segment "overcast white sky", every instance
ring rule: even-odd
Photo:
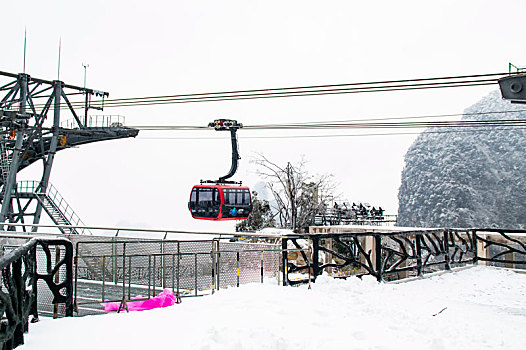
[[[130,97],[342,83],[502,72],[508,70],[508,62],[526,66],[523,25],[524,1],[395,1],[211,1],[62,1],[12,1],[3,3],[0,70],[17,73],[22,71],[24,29],[28,28],[26,72],[37,78],[56,79],[59,37],[62,43],[60,80],[82,86],[84,74],[82,63],[88,63],[87,87],[110,92],[110,98]],[[215,178],[226,173],[230,166],[230,146],[226,132],[223,140],[173,139],[180,137],[216,137],[222,135],[213,131],[191,133],[142,132],[137,139],[103,142],[61,152],[56,157],[51,181],[87,224],[201,230],[232,230],[233,224],[203,222],[191,219],[186,207],[191,186],[203,178]],[[402,92],[206,103],[105,109],[104,114],[126,115],[128,125],[204,125],[218,117],[238,119],[243,124],[380,118],[459,113],[497,86]],[[404,154],[416,136],[345,137],[316,139],[253,139],[248,136],[270,136],[270,132],[250,132],[242,130],[240,136],[241,166],[236,178],[251,186],[259,181],[248,159],[258,151],[279,163],[295,162],[304,154],[312,173],[332,173],[340,184],[339,191],[346,199],[384,206],[389,213],[397,213],[397,196]],[[19,179],[37,179],[41,173],[36,166],[20,175]],[[349,134],[353,132],[343,130],[330,133]]]

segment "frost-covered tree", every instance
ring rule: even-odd
[[[236,232],[253,232],[269,227],[275,227],[274,217],[268,200],[258,198],[258,194],[256,191],[252,191],[252,211],[250,216],[246,220],[242,221],[236,225]]]
[[[253,161],[258,167],[258,174],[264,179],[275,200],[273,210],[275,211],[277,224],[282,228],[287,228],[291,229],[295,232],[302,230],[313,224],[315,215],[321,212],[328,204],[333,196],[335,186],[332,180],[332,175],[313,175],[308,172],[305,167],[305,159],[295,164],[289,162],[285,165],[279,165],[271,161],[262,155],[258,155]]]

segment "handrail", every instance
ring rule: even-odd
[[[125,117],[121,115],[92,115],[88,117],[87,125],[83,127],[98,128],[102,128],[123,127],[125,124]],[[78,122],[74,119],[69,119],[61,122],[60,127],[66,129],[79,129]]]

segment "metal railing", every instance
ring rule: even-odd
[[[120,302],[122,306],[131,301],[145,300],[155,296],[157,292],[167,288],[172,290],[177,299],[188,297],[208,295],[219,289],[249,283],[261,282],[269,278],[279,279],[281,251],[278,244],[229,242],[221,239],[199,241],[155,240],[129,240],[116,238],[105,240],[97,240],[76,242],[75,271],[75,309],[78,315],[94,314],[103,312],[104,304],[110,302]]]
[[[123,127],[125,124],[125,117],[121,115],[93,115],[88,117],[86,127],[96,128],[100,128]],[[68,119],[60,123],[60,128],[71,129],[79,129],[79,125],[75,119]]]
[[[293,235],[282,238],[282,248],[292,245],[298,247],[307,244],[312,248],[312,256],[301,253],[301,262],[284,256],[285,272],[302,273],[309,272],[314,280],[324,272],[339,277],[371,275],[380,281],[400,279],[467,265],[482,264],[512,268],[526,268],[526,230],[476,229],[448,229],[396,231],[396,228],[383,232],[364,229],[360,230],[349,228],[335,228],[335,232],[330,232],[331,228],[321,227],[310,227],[313,233]],[[291,281],[284,271],[283,284],[294,284],[298,281]]]
[[[310,234],[295,234],[279,237],[245,233],[200,233],[204,235],[216,235],[216,238],[195,241],[165,239],[171,233],[182,231],[89,227],[93,230],[101,230],[113,236],[102,236],[64,235],[75,243],[75,304],[79,315],[102,312],[102,304],[110,301],[129,302],[139,295],[147,299],[167,287],[180,297],[200,296],[212,293],[217,289],[262,281],[271,277],[286,285],[313,282],[322,272],[337,277],[372,275],[380,281],[388,281],[410,277],[421,276],[428,273],[477,264],[485,264],[509,268],[526,267],[526,231],[489,229],[444,229],[404,231],[400,228],[346,227],[323,227],[313,227]],[[158,233],[162,239],[136,239],[121,237],[126,231],[151,235]],[[34,225],[11,224],[15,226],[30,226]],[[265,239],[276,243],[262,243]],[[24,239],[31,236],[18,235]],[[259,242],[250,244],[250,239]]]
[[[41,290],[47,286],[52,295],[53,316],[58,318],[59,310],[58,305],[63,303],[65,316],[73,316],[73,287],[72,283],[73,277],[72,272],[73,250],[71,242],[66,239],[56,238],[34,238],[11,250],[0,258],[1,283],[0,288],[0,317],[1,321],[0,334],[0,345],[2,349],[12,349],[23,343],[23,334],[28,331],[29,315],[33,316],[32,322],[37,321],[39,316],[38,299]],[[44,254],[44,259],[38,259]],[[54,246],[56,250],[49,249]]]

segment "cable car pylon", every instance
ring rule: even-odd
[[[221,221],[222,220],[242,220],[247,219],[252,210],[252,202],[250,190],[247,186],[241,186],[243,182],[227,181],[236,173],[238,166],[238,161],[240,158],[236,133],[243,125],[234,120],[224,119],[218,119],[213,122],[209,123],[208,127],[212,127],[217,131],[230,131],[232,150],[232,164],[229,172],[217,180],[201,180],[199,185],[195,185],[192,189],[188,206],[191,214],[193,218],[197,219]]]
[[[14,74],[0,71],[0,230],[3,230],[6,223],[25,223],[31,221],[36,225],[40,223],[41,216],[45,213],[58,226],[71,225],[82,226],[79,219],[50,183],[50,177],[56,153],[62,150],[81,145],[100,141],[134,137],[138,134],[139,130],[123,126],[123,117],[113,116],[88,116],[88,109],[103,109],[92,105],[92,98],[101,97],[102,101],[96,101],[102,105],[104,98],[110,95],[106,92],[70,85],[58,80],[50,81],[32,77],[25,73]],[[31,164],[42,161],[42,177],[36,181],[17,181],[17,174]],[[74,100],[83,97],[84,120],[78,115],[72,104]],[[62,233],[85,233],[74,229],[58,228]],[[41,100],[45,101],[41,106],[34,103]],[[7,230],[15,230],[15,226],[9,226]],[[72,119],[62,120],[67,114]],[[37,225],[30,230],[37,231]]]

